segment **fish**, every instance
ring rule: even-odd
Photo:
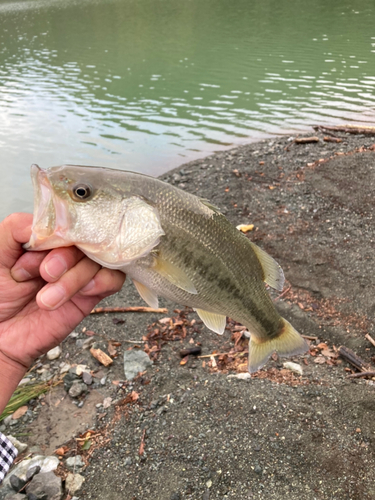
[[[281,356],[292,356],[306,352],[309,348],[306,342],[290,323],[279,315],[266,289],[266,284],[279,291],[283,289],[284,275],[280,266],[275,260],[232,225],[219,209],[207,201],[160,180],[140,173],[97,167],[66,165],[44,169],[32,164],[31,175],[34,191],[34,210],[31,238],[24,248],[35,251],[75,245],[90,258],[104,267],[123,271],[133,282],[142,299],[152,307],[158,307],[158,297],[163,297],[194,309],[207,328],[219,334],[224,333],[227,316],[245,326],[250,333],[248,367],[250,374],[260,369],[275,351]]]

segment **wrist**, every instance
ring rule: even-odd
[[[0,415],[4,409],[10,398],[27,371],[27,367],[22,365],[8,357],[0,351],[0,378],[1,382],[0,401]]]

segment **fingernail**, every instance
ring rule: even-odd
[[[12,269],[11,273],[14,280],[18,282],[21,282],[29,280],[32,278],[31,274],[23,268],[20,268],[16,269]]]
[[[67,270],[67,265],[65,261],[59,256],[57,255],[53,257],[45,264],[45,270],[48,275],[52,278],[57,279],[55,278],[60,278]]]
[[[59,285],[53,285],[55,286],[50,286],[40,293],[40,298],[41,302],[47,307],[52,309],[59,305],[59,303],[63,301],[66,297],[66,293],[64,289]]]
[[[87,285],[79,291],[84,293],[89,291],[94,288],[95,284],[95,280],[93,278]]]

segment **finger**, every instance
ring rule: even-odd
[[[97,273],[101,267],[100,265],[85,257],[78,262],[73,268],[69,270],[55,283],[51,283],[45,286],[37,295],[37,304],[41,309],[50,310],[56,309],[72,298],[77,292],[88,284]]]
[[[85,296],[98,296],[103,298],[107,296],[118,292],[122,287],[124,283],[126,275],[122,272],[104,268],[98,272],[95,276],[85,287],[80,290],[79,294]]]
[[[45,281],[50,282],[55,282],[69,270],[74,268],[84,257],[84,254],[76,247],[72,246],[70,247],[64,247],[55,249],[49,252],[43,261],[40,266],[40,274]]]
[[[30,239],[31,232],[32,214],[18,213],[9,216],[2,221],[0,225],[0,265],[2,265],[9,269],[14,266],[14,265],[23,252],[21,244],[26,242]]]
[[[45,251],[41,252],[27,252],[22,255],[17,261],[11,270],[11,275],[15,281],[20,282],[27,281],[40,276],[39,268],[43,260],[47,255],[49,251]]]

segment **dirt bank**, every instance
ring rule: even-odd
[[[53,394],[32,426],[33,432],[30,443],[42,443],[50,451],[75,431],[75,421],[85,422],[84,411],[87,406],[87,427],[98,432],[87,452],[70,446],[70,454],[79,453],[86,457],[85,484],[79,499],[125,499],[150,500],[215,499],[368,500],[375,498],[373,474],[375,463],[375,383],[371,380],[347,379],[349,365],[338,357],[335,347],[346,345],[368,362],[375,364],[375,348],[364,337],[367,332],[375,337],[373,316],[375,311],[375,230],[373,218],[375,189],[375,138],[342,135],[342,143],[325,142],[319,133],[320,142],[312,144],[296,144],[289,138],[277,138],[242,147],[190,163],[164,176],[165,180],[211,201],[235,224],[255,224],[248,237],[271,254],[283,267],[287,281],[284,294],[276,303],[281,312],[301,333],[316,338],[311,341],[311,353],[294,359],[303,369],[303,377],[284,369],[279,359],[272,359],[258,375],[248,381],[227,376],[242,371],[241,354],[246,345],[233,324],[222,337],[209,332],[192,311],[173,312],[177,305],[164,302],[169,314],[115,314],[123,323],[113,324],[113,315],[91,316],[80,326],[78,338],[69,338],[63,345],[63,354],[70,363],[83,363],[98,371],[95,385],[80,411],[63,392]],[[155,364],[132,383],[124,382],[122,352],[136,344],[127,341],[138,341],[139,347],[150,350]],[[109,338],[122,343],[110,370],[101,368],[88,351],[77,347],[77,340],[87,339],[87,329],[94,332],[98,347],[107,350]],[[129,283],[121,293],[104,303],[111,306],[138,305],[142,303]],[[180,364],[180,348],[201,345],[203,355],[232,352],[229,356],[210,358],[189,358],[185,365]],[[63,407],[70,409],[72,424],[62,440],[59,430]],[[118,402],[105,409],[94,406],[108,395]],[[156,322],[165,317],[177,319]]]

